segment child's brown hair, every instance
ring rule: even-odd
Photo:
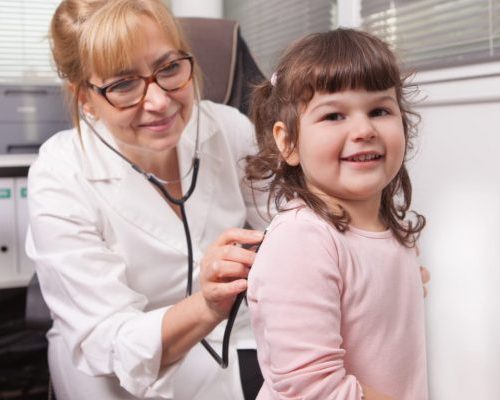
[[[250,117],[255,125],[259,151],[257,155],[247,157],[246,176],[252,187],[270,191],[270,199],[274,197],[278,211],[285,200],[298,196],[318,214],[335,225],[338,230],[346,231],[350,218],[345,209],[341,214],[332,212],[322,199],[310,192],[307,188],[301,166],[291,166],[284,162],[273,136],[273,125],[281,120],[287,128],[287,142],[290,152],[298,144],[300,116],[316,92],[327,93],[361,89],[369,91],[381,91],[394,88],[402,117],[406,147],[405,159],[412,147],[412,138],[416,135],[415,117],[419,116],[410,110],[404,87],[405,79],[401,75],[395,55],[383,41],[368,33],[351,29],[340,28],[329,32],[312,34],[294,43],[285,51],[271,80],[263,82],[254,89],[250,107]],[[405,220],[411,201],[412,187],[404,162],[396,176],[382,192],[380,215],[401,244],[412,247],[425,224],[425,218],[416,212],[414,221]],[[256,180],[265,182],[265,186],[255,184]]]

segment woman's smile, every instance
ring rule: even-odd
[[[172,115],[159,119],[153,120],[149,122],[143,123],[138,126],[141,128],[145,128],[154,132],[164,132],[168,130],[174,125],[176,118],[178,114],[178,111],[175,111]]]

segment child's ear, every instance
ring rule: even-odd
[[[288,165],[293,166],[297,166],[300,161],[299,155],[296,146],[292,149],[290,149],[290,144],[287,129],[285,125],[282,121],[279,121],[274,124],[273,129],[273,135],[277,146],[283,158]]]

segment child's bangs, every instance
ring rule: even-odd
[[[338,58],[325,65],[319,67],[311,75],[314,80],[312,83],[316,91],[325,92],[336,92],[346,90],[352,90],[363,89],[369,91],[379,91],[388,89],[395,86],[400,80],[398,68],[391,62],[384,62],[380,57],[371,59],[362,53],[356,53],[355,58],[340,59]]]
[[[292,80],[293,84],[292,95],[300,99],[307,104],[316,92],[332,93],[347,90],[363,89],[369,91],[380,91],[399,86],[401,81],[397,60],[386,46],[374,41],[370,38],[366,37],[353,41],[347,36],[343,38],[337,36],[332,39],[324,41],[320,49],[307,49],[303,55],[306,59],[310,57],[309,62],[304,63],[299,60],[296,65]],[[300,64],[309,66],[305,68],[300,69]]]

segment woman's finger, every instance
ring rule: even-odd
[[[234,300],[234,297],[247,289],[247,281],[244,279],[240,279],[225,283],[208,283],[204,286],[203,291],[203,295],[208,302],[212,303],[221,303],[230,300]]]
[[[255,257],[255,252],[252,250],[246,249],[239,246],[233,245],[226,245],[221,248],[221,259],[240,263],[244,264],[249,265],[253,264]]]
[[[214,260],[209,267],[209,271],[207,271],[207,277],[208,281],[222,282],[226,282],[229,280],[233,280],[236,278],[242,278],[247,279],[249,271],[249,267],[241,263],[232,261],[222,260]]]
[[[217,272],[214,267],[219,267],[225,265],[224,262],[230,262],[240,264],[244,266],[249,267],[253,264],[255,257],[254,251],[245,249],[241,247],[233,245],[227,245],[219,247],[213,247],[208,251],[206,255],[202,260],[202,268],[207,275],[214,275],[214,272]]]
[[[253,244],[260,243],[263,238],[263,231],[254,230],[239,228],[229,228],[222,233],[217,239],[214,243],[215,246],[222,246],[230,244]]]

